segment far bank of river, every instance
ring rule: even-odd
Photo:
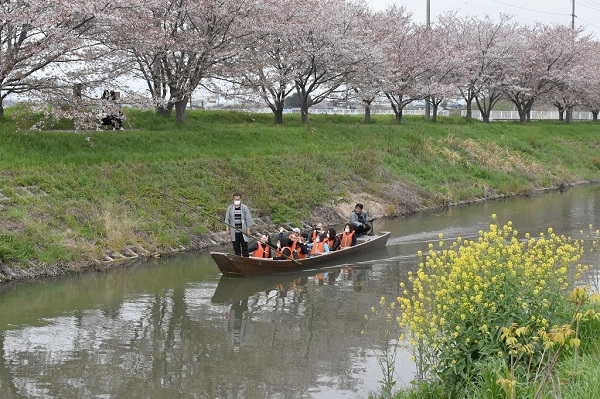
[[[227,243],[220,220],[234,192],[239,192],[259,223],[254,231],[276,232],[278,226],[308,228],[320,221],[330,226],[343,224],[358,201],[375,217],[396,217],[434,209],[498,198],[527,195],[596,182],[600,177],[600,127],[592,123],[565,124],[542,122],[527,124],[466,122],[460,118],[441,118],[437,124],[410,117],[398,126],[391,117],[377,116],[372,124],[363,124],[359,117],[314,115],[308,127],[289,120],[282,126],[274,126],[269,115],[247,115],[242,113],[190,112],[185,126],[175,126],[151,113],[128,112],[129,130],[122,132],[23,132],[7,119],[0,126],[0,139],[4,144],[0,164],[0,282],[59,275],[97,268],[110,268],[144,259],[208,248]]]

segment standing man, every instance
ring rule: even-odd
[[[351,214],[349,221],[350,225],[352,225],[357,236],[364,235],[371,230],[371,226],[367,223],[368,219],[367,212],[363,210],[363,204],[357,203],[354,210]]]
[[[241,196],[238,192],[233,195],[233,204],[228,207],[225,217],[226,233],[231,239],[235,254],[239,256],[249,257],[248,243],[251,235],[250,226],[255,224],[247,206],[241,203]]]

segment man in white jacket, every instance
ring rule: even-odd
[[[233,203],[228,208],[225,215],[226,233],[231,239],[235,254],[239,256],[249,257],[248,244],[251,237],[251,232],[250,227],[255,224],[252,217],[249,209],[246,205],[241,203],[241,196],[238,192],[233,195]]]

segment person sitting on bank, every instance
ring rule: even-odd
[[[339,249],[340,247],[340,238],[336,233],[335,229],[331,228],[327,230],[326,241],[328,245],[330,251],[335,251]]]
[[[344,227],[344,231],[343,232],[340,236],[340,249],[342,249],[350,247],[356,245],[356,235],[353,229],[351,224],[347,223]]]
[[[363,235],[367,233],[371,230],[371,225],[368,224],[368,217],[367,212],[363,210],[363,204],[357,203],[355,206],[355,208],[350,215],[349,223],[353,226],[354,231],[357,236]]]
[[[323,227],[323,223],[319,222],[316,226],[314,230],[312,232],[310,237],[309,238],[309,243],[310,243],[314,242],[317,236],[317,235],[325,233],[325,231]]]
[[[326,235],[324,234],[318,234],[316,237],[314,242],[308,244],[308,248],[310,249],[310,256],[316,256],[324,254],[328,254],[330,252],[329,247],[326,241]]]
[[[274,247],[268,234],[264,233],[261,237],[260,241],[256,241],[253,245],[248,248],[248,250],[252,257],[263,258],[271,258],[271,247]]]
[[[290,238],[284,237],[279,237],[277,244],[277,250],[273,260],[287,260],[296,259],[297,257],[296,253],[290,248],[291,242]]]

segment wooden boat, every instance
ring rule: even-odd
[[[385,246],[390,235],[390,232],[383,232],[378,235],[357,237],[357,243],[355,246],[321,255],[303,259],[291,260],[277,260],[261,258],[243,257],[228,253],[216,252],[210,252],[220,270],[225,275],[250,276],[303,271],[304,270],[312,270],[324,267],[328,265],[338,264],[345,259],[352,261],[354,256],[358,255],[365,252],[374,250]]]

